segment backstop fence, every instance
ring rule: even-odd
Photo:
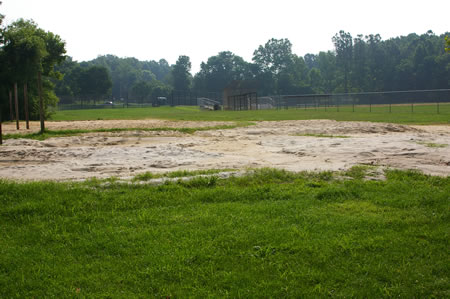
[[[227,102],[228,104],[226,108],[230,110],[238,111],[243,110],[258,110],[259,108],[258,101],[258,97],[256,92],[250,92],[246,93],[228,96],[228,100]]]

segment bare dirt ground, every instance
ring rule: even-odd
[[[394,124],[362,122],[340,122],[328,120],[257,122],[254,126],[224,130],[199,131],[191,135],[168,131],[153,132],[131,131],[112,133],[92,133],[79,136],[54,138],[41,141],[26,139],[6,140],[0,148],[0,178],[27,180],[81,180],[93,177],[104,178],[114,176],[125,179],[147,171],[156,173],[178,170],[191,170],[221,168],[244,169],[248,168],[271,167],[294,171],[337,170],[344,170],[358,164],[375,165],[403,169],[417,169],[429,174],[445,176],[450,175],[450,126],[407,126]],[[99,121],[47,122],[46,127],[52,130],[75,129],[185,127],[200,127],[230,124],[223,122],[200,122],[153,120]],[[3,126],[3,133],[16,133],[15,124],[10,123]],[[21,130],[21,132],[37,131],[40,123],[32,122],[30,131]],[[334,137],[301,136],[305,134],[319,134],[334,135]]]

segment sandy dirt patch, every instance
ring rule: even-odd
[[[0,148],[0,177],[13,179],[36,180],[81,180],[93,177],[104,178],[112,176],[127,178],[148,171],[156,173],[185,169],[190,170],[220,168],[244,169],[248,168],[271,167],[295,171],[312,170],[344,170],[358,164],[377,165],[403,169],[417,169],[429,174],[446,176],[450,174],[450,126],[407,126],[394,124],[361,122],[340,122],[329,120],[309,120],[303,121],[256,122],[254,126],[224,130],[199,131],[191,135],[174,132],[150,132],[136,131],[113,133],[95,133],[63,138],[53,138],[42,141],[25,139],[7,140]],[[46,122],[48,129],[125,128],[188,127],[213,126],[230,123],[220,122],[181,122],[158,120],[108,121]],[[318,134],[345,136],[348,138],[333,137],[318,137]],[[38,130],[40,124],[34,124],[31,129]],[[305,134],[316,134],[316,136],[302,136]]]

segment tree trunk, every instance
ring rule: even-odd
[[[41,127],[40,133],[43,134],[45,130],[44,115],[44,107],[42,91],[42,84],[41,73],[39,70],[38,75],[38,86],[39,100],[39,104],[40,122],[40,129]]]
[[[27,87],[27,83],[24,83],[24,108],[25,110],[26,126],[27,131],[29,128],[29,111],[28,102]]]
[[[13,91],[9,90],[9,99],[10,115],[10,120],[12,121],[14,120],[13,111],[12,96],[12,92]]]
[[[19,109],[18,96],[17,83],[14,83],[14,91],[15,105],[16,123],[16,129],[19,130]]]
[[[0,145],[2,145],[2,113],[0,109]]]

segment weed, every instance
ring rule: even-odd
[[[363,179],[368,175],[368,171],[371,170],[375,169],[377,167],[366,165],[355,165],[348,170],[344,172],[344,175],[351,177],[355,179]]]
[[[448,144],[443,144],[428,142],[419,142],[421,141],[415,143],[419,144],[424,145],[424,146],[432,148],[444,148],[448,146]]]

